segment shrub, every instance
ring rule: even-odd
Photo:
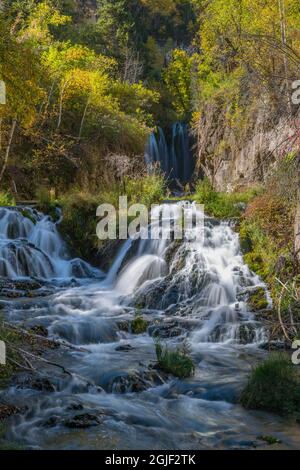
[[[13,206],[15,205],[15,201],[13,197],[7,193],[1,192],[0,193],[0,206]]]
[[[240,228],[241,247],[244,254],[244,258],[250,269],[256,273],[269,285],[274,303],[278,302],[282,288],[276,280],[278,278],[285,283],[291,282],[297,271],[294,261],[293,254],[293,237],[294,215],[294,207],[290,204],[289,199],[286,200],[274,193],[274,187],[268,187],[264,193],[257,196],[248,206],[245,212]]]
[[[197,202],[205,205],[205,211],[210,215],[219,218],[230,218],[239,217],[245,208],[245,205],[249,203],[260,191],[258,188],[249,189],[243,192],[225,193],[215,191],[207,178],[197,183],[195,197]]]
[[[283,415],[292,415],[300,411],[300,379],[299,374],[296,368],[292,363],[291,359],[286,353],[272,353],[265,361],[258,365],[253,369],[247,385],[241,395],[241,403],[245,408],[252,409],[264,410],[277,413]]]
[[[179,378],[187,378],[193,375],[195,371],[195,367],[193,362],[186,348],[179,348],[175,350],[169,350],[166,346],[164,347],[158,342],[156,345],[156,353],[158,364],[159,369],[167,373],[173,374],[175,376]]]
[[[60,198],[58,202],[63,210],[63,219],[60,225],[60,230],[62,234],[67,240],[69,245],[75,254],[83,258],[91,261],[95,259],[96,253],[103,244],[98,238],[96,232],[97,221],[96,213],[98,206],[104,203],[113,205],[117,210],[119,206],[119,196],[127,195],[129,205],[137,202],[145,204],[149,206],[154,203],[158,203],[162,199],[164,192],[164,180],[162,176],[158,175],[148,175],[136,179],[132,178],[126,178],[124,184],[118,183],[113,183],[109,187],[103,187],[99,193],[93,194],[87,191],[77,189],[70,191]]]
[[[39,187],[36,192],[37,204],[38,211],[39,210],[49,215],[55,220],[57,216],[57,201],[53,198],[49,189],[44,187]]]
[[[76,255],[85,259],[90,260],[98,249],[99,243],[96,233],[96,227],[97,223],[96,212],[97,208],[101,203],[100,198],[84,191],[73,190],[62,197],[59,202],[63,210],[63,219],[60,225],[60,230],[62,234],[66,239],[70,247]]]
[[[149,207],[153,204],[161,202],[164,196],[165,192],[165,182],[163,176],[159,174],[153,174],[144,176],[138,179],[130,178],[126,178],[125,183],[125,193],[128,197],[128,201],[132,204],[137,203],[144,204]]]

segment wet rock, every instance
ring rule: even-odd
[[[53,293],[53,289],[46,288],[42,283],[34,279],[22,280],[11,280],[4,278],[0,278],[0,294],[2,298],[15,299],[24,297],[28,298],[45,297],[50,295]]]
[[[39,336],[46,337],[50,336],[49,335],[48,331],[44,326],[40,325],[36,325],[31,328],[30,329],[31,332]]]
[[[130,322],[125,320],[121,321],[119,321],[118,320],[117,325],[120,331],[127,332],[129,332],[130,326]]]
[[[33,279],[25,280],[9,280],[5,278],[0,278],[0,289],[18,290],[23,291],[27,291],[36,290],[42,288],[43,286],[41,283]]]
[[[162,385],[164,382],[161,375],[159,374],[157,370],[150,370],[150,368],[146,370],[135,371],[129,372],[119,372],[115,371],[105,378],[105,383],[101,384],[105,390],[109,393],[117,393],[121,394],[128,393],[139,393],[144,391],[155,386]]]
[[[80,403],[74,403],[70,404],[67,408],[66,407],[67,411],[80,411],[84,409],[84,406]]]
[[[168,284],[165,280],[159,279],[151,283],[147,284],[137,291],[133,299],[133,304],[136,308],[141,309],[145,308],[152,309],[162,309],[162,300],[166,291]]]
[[[21,413],[21,409],[13,405],[6,404],[4,403],[0,403],[0,421],[8,419],[9,417],[19,413]]]
[[[120,352],[129,352],[133,350],[134,348],[129,344],[123,344],[125,345],[121,345],[116,348],[115,351]]]
[[[168,248],[165,254],[165,260],[169,266],[171,264],[179,248],[182,243],[182,240],[175,240]]]
[[[58,416],[52,416],[47,419],[47,420],[43,422],[42,426],[45,427],[49,428],[57,426],[60,422],[60,417]]]
[[[184,331],[179,325],[178,322],[172,321],[170,322],[157,322],[149,327],[149,332],[150,336],[157,338],[167,339],[168,338],[177,337],[182,335]]]
[[[244,345],[248,344],[252,344],[255,341],[256,337],[256,328],[254,324],[248,323],[243,323],[239,326],[237,339],[239,343]]]
[[[171,305],[178,303],[179,297],[179,290],[178,285],[171,285],[166,291],[163,297],[163,299],[161,305],[162,308],[166,308]]]
[[[101,421],[100,417],[89,413],[86,413],[82,414],[76,415],[71,418],[66,420],[63,422],[64,426],[65,426],[72,429],[86,429],[86,428],[98,426],[101,422]]]
[[[16,378],[16,384],[18,388],[28,388],[39,391],[44,392],[51,393],[56,391],[56,387],[55,386],[48,378],[44,377],[36,377],[29,375],[21,375]]]
[[[278,341],[280,340],[276,341],[271,341],[262,343],[259,347],[264,350],[269,351],[285,351],[290,349],[290,344],[284,341]]]
[[[6,289],[2,289],[1,292],[1,297],[9,299],[15,299],[23,297],[25,297],[25,292],[13,290]]]

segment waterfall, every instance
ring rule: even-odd
[[[87,263],[79,259],[71,259],[66,246],[58,231],[57,226],[48,215],[46,216],[31,208],[0,208],[0,276],[13,279],[31,277],[35,277],[43,279],[51,279],[56,278],[60,279],[92,277],[103,277],[102,273],[98,270],[93,268]]]
[[[159,166],[168,178],[173,179],[177,179],[182,182],[186,182],[190,181],[194,167],[192,154],[190,148],[190,139],[187,125],[179,122],[173,125],[169,132],[165,133],[163,129],[159,127],[156,133],[155,132],[151,133],[146,147],[145,158],[146,163],[150,172],[155,166]]]
[[[20,409],[24,409],[23,416],[11,417],[10,436],[29,448],[89,449],[110,448],[172,449],[251,448],[259,435],[275,435],[286,443],[293,433],[273,416],[252,414],[239,405],[238,399],[253,364],[265,357],[265,332],[247,303],[244,293],[248,290],[266,287],[244,262],[238,236],[229,223],[205,218],[204,241],[195,241],[164,239],[127,241],[116,255],[110,271],[103,280],[91,280],[75,286],[60,289],[45,299],[27,299],[23,307],[21,301],[11,302],[8,314],[12,321],[21,322],[23,328],[42,327],[47,329],[50,336],[81,347],[77,350],[51,350],[51,360],[70,369],[75,376],[51,374],[50,366],[43,371],[48,381],[35,383],[24,380],[23,376],[6,393]],[[45,268],[47,276],[57,274],[62,263],[70,263],[66,249],[51,220],[33,210],[29,222],[11,210],[0,217],[1,241],[9,251],[10,244],[25,244],[33,263],[31,272]],[[195,375],[187,379],[179,379],[157,368],[155,344],[158,340],[170,350],[187,347],[195,365]],[[17,275],[17,266],[6,252],[3,257],[12,273]],[[138,333],[133,327],[133,321],[142,328]],[[43,259],[36,257],[36,252],[48,260],[49,267]],[[3,223],[4,217],[10,221],[10,229]],[[20,261],[19,268],[25,269],[25,261]],[[52,384],[56,392],[47,392]],[[172,218],[176,217],[177,212],[174,207]]]

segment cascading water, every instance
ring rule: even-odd
[[[183,182],[189,182],[191,178],[193,170],[193,159],[190,147],[191,147],[187,124],[175,123],[171,129],[170,136],[166,138],[166,135],[162,128],[159,127],[157,133],[152,133],[149,138],[146,148],[145,157],[146,163],[150,171],[154,167],[158,165],[169,179],[177,179]]]
[[[22,277],[35,277],[44,279],[59,278],[63,279],[74,277],[82,278],[87,277],[102,277],[102,273],[98,270],[94,269],[82,260],[78,259],[71,259],[68,253],[66,246],[58,232],[56,225],[49,216],[45,216],[32,208],[0,208],[0,276],[15,279]]]
[[[113,264],[111,271],[103,281],[90,281],[89,285],[62,290],[46,299],[27,301],[24,307],[18,302],[9,304],[6,314],[11,320],[28,327],[40,325],[48,329],[50,335],[81,346],[81,350],[61,353],[54,350],[47,356],[76,373],[76,377],[55,374],[46,368],[43,373],[51,379],[52,393],[46,388],[32,390],[27,381],[21,380],[2,394],[5,398],[13,398],[15,404],[22,409],[26,400],[26,408],[21,416],[12,418],[9,437],[30,448],[63,449],[175,449],[250,448],[258,435],[275,435],[290,447],[297,447],[299,440],[298,431],[283,420],[268,414],[260,414],[243,410],[238,404],[238,397],[252,365],[266,353],[258,346],[265,341],[264,332],[245,302],[240,300],[244,291],[263,285],[244,263],[240,249],[238,236],[227,223],[205,218],[205,243],[167,240],[136,240],[126,243]],[[171,348],[187,344],[196,367],[194,377],[183,381],[155,370],[155,342],[158,337]],[[34,228],[27,220],[22,223],[17,214],[18,224],[13,233],[0,225],[4,240],[10,235],[30,237]],[[140,335],[132,334],[131,323],[138,312],[148,321],[148,331]],[[62,255],[56,252],[56,258]]]

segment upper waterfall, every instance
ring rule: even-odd
[[[165,132],[162,128],[158,128],[157,132],[153,132],[150,136],[146,147],[145,158],[148,168],[153,168],[153,166],[158,165],[169,179],[177,179],[183,182],[187,182],[190,181],[194,167],[193,159],[191,150],[190,139],[187,125],[182,123],[177,122],[172,127],[170,132]]]

